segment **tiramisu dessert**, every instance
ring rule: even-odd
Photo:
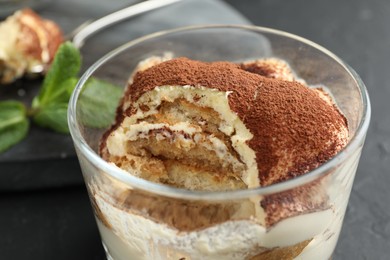
[[[306,85],[304,80],[298,78],[286,62],[272,58],[237,63],[223,62],[202,62],[184,58],[152,57],[141,62],[131,76],[117,112],[116,123],[101,137],[100,154],[104,160],[139,178],[182,189],[213,192],[263,187],[286,181],[309,172],[335,156],[348,142],[349,137],[346,119],[338,109],[330,94],[324,87]],[[90,182],[89,189],[105,247],[113,259],[329,259],[335,247],[348,198],[348,193],[352,182],[349,177],[352,170],[336,169],[311,182],[282,192],[242,199],[217,201],[179,199],[160,196],[127,187],[111,177]],[[329,185],[337,177],[342,188]],[[350,162],[349,168],[354,168],[356,160]]]
[[[26,74],[31,74],[36,72],[37,68],[41,71],[45,71],[51,63],[58,48],[64,39],[60,28],[52,21],[42,18],[36,13],[30,9],[24,9],[17,12],[0,23],[0,84],[6,84],[11,83],[16,79],[21,77]]]

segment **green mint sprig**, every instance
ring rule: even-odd
[[[47,127],[62,133],[69,133],[67,122],[67,108],[69,99],[78,79],[76,78],[80,70],[81,64],[81,56],[78,49],[73,46],[69,41],[60,46],[51,66],[44,80],[38,95],[34,99],[32,104],[33,118],[33,122],[43,127]]]
[[[77,83],[81,64],[81,56],[79,50],[73,46],[70,42],[65,42],[59,48],[50,68],[45,77],[38,95],[34,98],[30,109],[26,109],[23,103],[16,101],[4,101],[0,102],[0,153],[17,144],[27,136],[29,128],[29,118],[36,124],[42,127],[49,128],[60,133],[69,133],[67,121],[67,112],[69,99]],[[80,98],[79,104],[82,122],[90,127],[103,128],[107,127],[112,123],[115,116],[115,111],[122,93],[121,88],[104,81],[92,77],[87,83]]]

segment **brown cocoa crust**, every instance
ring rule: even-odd
[[[280,221],[287,218],[319,211],[327,209],[330,207],[328,201],[328,196],[325,189],[327,186],[325,182],[329,180],[327,175],[322,178],[310,183],[294,188],[290,190],[265,196],[264,198],[260,203],[266,214],[265,221],[267,228],[271,228]]]
[[[186,58],[177,58],[154,66],[144,71],[136,73],[133,82],[125,93],[123,102],[133,103],[143,94],[158,86],[171,85],[186,86],[184,85],[201,86],[217,89],[225,92],[230,91],[228,98],[230,108],[236,113],[253,135],[248,144],[255,152],[261,185],[264,186],[283,181],[303,174],[317,167],[335,155],[344,145],[347,140],[341,140],[334,134],[341,131],[346,125],[343,117],[335,107],[330,106],[311,89],[298,82],[291,82],[267,78],[258,74],[245,71],[238,65],[227,62],[216,62],[208,63],[190,60]],[[111,131],[119,126],[124,117],[133,115],[135,108],[131,106],[125,111],[118,110],[116,125],[103,136],[103,143]],[[284,154],[291,156],[289,160],[293,165],[282,165]]]

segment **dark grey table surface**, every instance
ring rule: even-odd
[[[277,0],[226,0],[254,24],[284,30],[312,40],[331,50],[353,67],[363,79],[370,94],[372,105],[372,119],[347,211],[342,233],[333,259],[390,259],[390,112],[390,85],[388,81],[390,65],[390,2],[386,0],[325,1],[317,0],[308,1],[302,0],[289,1]],[[8,184],[7,180],[1,177],[0,210],[0,259],[104,259],[104,254],[85,188],[80,182],[80,173],[78,168],[73,169],[75,161],[69,139],[60,144],[61,150],[51,147],[51,166],[55,169],[56,157],[64,155],[57,151],[66,151],[67,162],[62,167],[69,166],[73,173],[71,178],[62,182],[56,181],[55,170],[52,175],[39,190],[35,184],[27,190],[21,189],[38,178],[48,178],[47,176],[32,177],[19,187],[19,191],[5,191]],[[172,7],[135,18],[123,25],[118,25],[117,30],[131,29],[131,36],[136,37],[150,32],[181,25],[205,23],[243,23],[247,21],[235,11],[214,0],[194,0],[185,5]],[[40,10],[41,15],[55,19],[67,32],[88,18],[97,17],[124,6],[130,2],[125,0],[107,1],[89,1],[63,0],[53,2]],[[108,43],[101,41],[98,47],[91,47],[84,51],[85,63],[92,62],[94,58],[91,53],[98,57],[122,39],[116,39]],[[25,149],[17,148],[30,159],[34,159],[38,169],[46,164],[44,151],[38,156],[29,156]],[[7,156],[0,157],[0,169],[12,155]],[[43,132],[54,142],[58,136],[50,136],[49,132]],[[43,130],[34,130],[37,135]],[[22,168],[25,161],[19,161]]]

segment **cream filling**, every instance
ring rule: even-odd
[[[184,122],[182,122],[172,125],[161,123],[155,124],[144,122],[139,122],[141,123],[119,128],[111,135],[107,138],[107,148],[111,155],[116,156],[126,156],[126,145],[127,141],[134,141],[140,139],[148,139],[150,136],[150,131],[164,129],[155,135],[156,139],[160,140],[167,139],[175,140],[179,142],[181,147],[184,151],[190,149],[196,145],[200,145],[204,148],[215,153],[223,162],[223,166],[232,165],[234,170],[241,169],[242,163],[230,154],[228,147],[221,140],[216,137],[211,135],[207,136],[202,135],[202,130],[200,127]],[[187,137],[183,137],[185,133]]]
[[[158,113],[158,108],[163,101],[172,102],[177,99],[184,99],[189,102],[201,107],[209,107],[216,111],[220,116],[223,123],[219,126],[219,130],[226,135],[231,137],[232,145],[240,157],[240,160],[247,166],[247,170],[243,172],[242,179],[249,188],[259,187],[260,183],[257,166],[255,158],[255,152],[245,143],[253,137],[253,136],[240,119],[230,108],[228,101],[228,96],[231,92],[225,92],[200,86],[195,87],[187,85],[188,86],[161,86],[143,94],[133,105],[136,110],[135,114],[130,117],[126,117],[119,128],[129,128],[148,116]],[[117,145],[122,146],[119,141],[114,138],[108,138],[107,143],[108,147],[113,147]],[[122,109],[127,109],[130,105],[129,101],[125,101]],[[149,110],[145,113],[139,105],[148,106]]]

